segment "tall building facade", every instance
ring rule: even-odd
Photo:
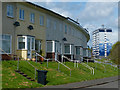
[[[110,50],[112,47],[112,43],[110,38],[112,35],[112,29],[103,28],[99,28],[101,29],[98,29],[92,32],[92,38],[93,36],[92,42],[93,46],[92,44],[93,51],[92,49],[93,56],[97,58],[102,57],[107,57],[109,55],[110,51]]]

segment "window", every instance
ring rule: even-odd
[[[44,25],[44,16],[40,16],[40,25]]]
[[[80,47],[76,47],[76,55],[80,55]]]
[[[71,53],[72,55],[74,51],[73,47],[74,49],[74,45],[71,45]]]
[[[83,48],[81,46],[80,51],[80,55],[83,55]]]
[[[60,46],[59,50],[59,53],[62,54],[62,46],[60,42],[59,46],[60,44],[59,48]]]
[[[72,31],[72,35],[74,36],[74,28]]]
[[[60,22],[59,26],[60,24],[60,30],[62,33],[62,24]]]
[[[0,42],[2,42],[2,50],[3,50],[2,54],[6,53],[9,54],[11,53],[11,36],[9,35],[0,35]]]
[[[19,11],[19,18],[20,20],[24,20],[24,11],[25,10],[21,9]]]
[[[13,17],[13,5],[7,5],[7,16],[12,17]]]
[[[41,48],[41,41],[40,40],[36,40],[35,43],[35,50],[38,52],[40,52]]]
[[[53,42],[47,42],[47,52],[52,52],[52,51],[53,47],[52,49],[53,45]]]
[[[70,54],[70,45],[65,45],[65,52],[66,54]]]
[[[86,55],[88,58],[88,49],[86,49]],[[98,52],[98,54],[99,54],[99,53]]]
[[[56,30],[57,26],[56,21],[54,21],[54,30]]]
[[[18,49],[25,49],[25,37],[18,37]]]
[[[67,25],[65,25],[65,34],[67,34]]]
[[[83,55],[86,56],[86,49],[83,49]]]
[[[71,27],[69,27],[69,34],[71,34]]]
[[[35,22],[35,15],[36,14],[32,13],[30,15],[30,22],[33,23]]]
[[[36,39],[32,38],[32,50],[36,49],[35,48],[35,40]]]
[[[50,19],[47,19],[47,27],[50,27]]]

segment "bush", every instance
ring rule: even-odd
[[[120,41],[116,42],[112,47],[111,52],[109,55],[110,60],[111,59],[113,63],[120,65],[120,52],[119,54],[120,50]]]

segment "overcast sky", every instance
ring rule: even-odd
[[[91,36],[91,32],[96,29],[101,28],[101,25],[104,24],[106,28],[112,28],[113,32],[111,37],[112,43],[116,43],[114,42],[118,41],[118,0],[102,0],[104,1],[100,0],[36,0],[38,1],[34,0],[27,0],[33,2],[34,2],[39,5],[51,10],[60,14],[66,17],[69,17],[75,20],[77,20],[78,19],[80,24],[85,28],[88,28],[88,30]],[[92,36],[88,44],[89,45],[91,46],[92,44]]]

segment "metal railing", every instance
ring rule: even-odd
[[[90,69],[92,75],[93,74],[94,76],[94,68],[93,68],[88,65],[84,63],[81,63],[82,65],[89,69]]]
[[[28,61],[24,59],[24,60],[28,62],[28,64],[30,64],[34,69],[35,67],[35,80],[36,78],[36,70],[39,70]],[[19,70],[19,56],[17,56],[18,60],[17,66],[17,70]],[[0,48],[0,50],[10,57],[12,56],[8,54],[5,52],[5,51]]]
[[[28,61],[27,61],[29,65],[31,65],[35,70],[35,80],[36,78],[36,72],[38,69],[34,66]]]
[[[58,71],[59,69],[59,64],[63,65],[65,67],[70,70],[70,77],[71,75],[71,69],[69,67],[57,60],[54,61],[58,62]],[[47,60],[47,68],[48,66],[48,61],[51,59],[47,59],[40,55],[41,54],[35,53],[36,55],[36,63],[37,61],[37,56],[39,56],[43,58],[45,60]]]
[[[47,59],[40,55],[41,54],[35,53],[36,55],[36,63],[37,61],[37,56],[38,56],[44,59],[45,60],[47,60],[47,68],[48,66],[48,61],[51,59]]]
[[[63,65],[65,67],[70,70],[70,77],[71,75],[71,69],[69,67],[57,60],[55,61],[58,62],[58,71],[59,69],[59,64]]]
[[[0,52],[1,50],[0,54],[2,52],[8,56],[12,58],[13,58],[12,55],[15,56],[13,54],[9,54],[4,51],[4,50],[0,48]]]
[[[80,60],[72,60],[69,58],[63,55],[62,58],[62,59],[65,58],[69,61],[72,62],[74,62],[74,67],[78,66],[77,67],[77,69],[80,62]]]
[[[72,60],[67,57],[63,55],[62,58],[62,59],[65,58],[69,61],[71,62],[75,60]]]

